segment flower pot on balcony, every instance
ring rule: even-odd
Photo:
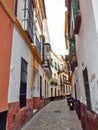
[[[50,81],[50,85],[54,85],[54,81]]]

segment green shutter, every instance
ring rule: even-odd
[[[76,21],[76,17],[78,14],[78,4],[76,0],[72,0],[73,13],[74,17],[74,21]]]

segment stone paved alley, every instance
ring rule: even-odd
[[[62,99],[64,100],[54,101],[50,102],[50,103],[37,113],[33,116],[33,118],[20,130],[82,130],[80,121],[77,116],[75,111],[70,111],[67,104],[66,99]]]

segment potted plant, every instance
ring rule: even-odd
[[[50,82],[50,85],[54,85],[54,81],[52,79]]]

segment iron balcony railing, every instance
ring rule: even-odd
[[[44,60],[51,60],[51,52],[50,54],[51,50],[51,47],[49,43],[45,43],[44,46]]]
[[[51,47],[49,43],[44,43],[44,63],[43,61],[44,65],[44,68],[47,73],[48,76],[51,77],[52,77],[51,64],[51,52],[50,54],[51,50]]]
[[[52,76],[51,64],[50,64],[49,60],[44,60],[44,70],[45,70],[47,75],[48,75],[49,78],[53,77]]]
[[[39,25],[43,32],[43,25],[41,16],[38,6],[36,9],[38,15],[37,18],[38,16]]]
[[[23,13],[23,20],[22,18],[23,24],[23,28],[27,33],[29,37],[30,38],[32,43],[33,43],[34,36],[33,38],[34,32],[33,33],[34,25],[34,8],[31,0],[24,0],[24,4]]]
[[[40,55],[41,55],[41,44],[36,34],[34,35],[35,37],[35,44]]]

